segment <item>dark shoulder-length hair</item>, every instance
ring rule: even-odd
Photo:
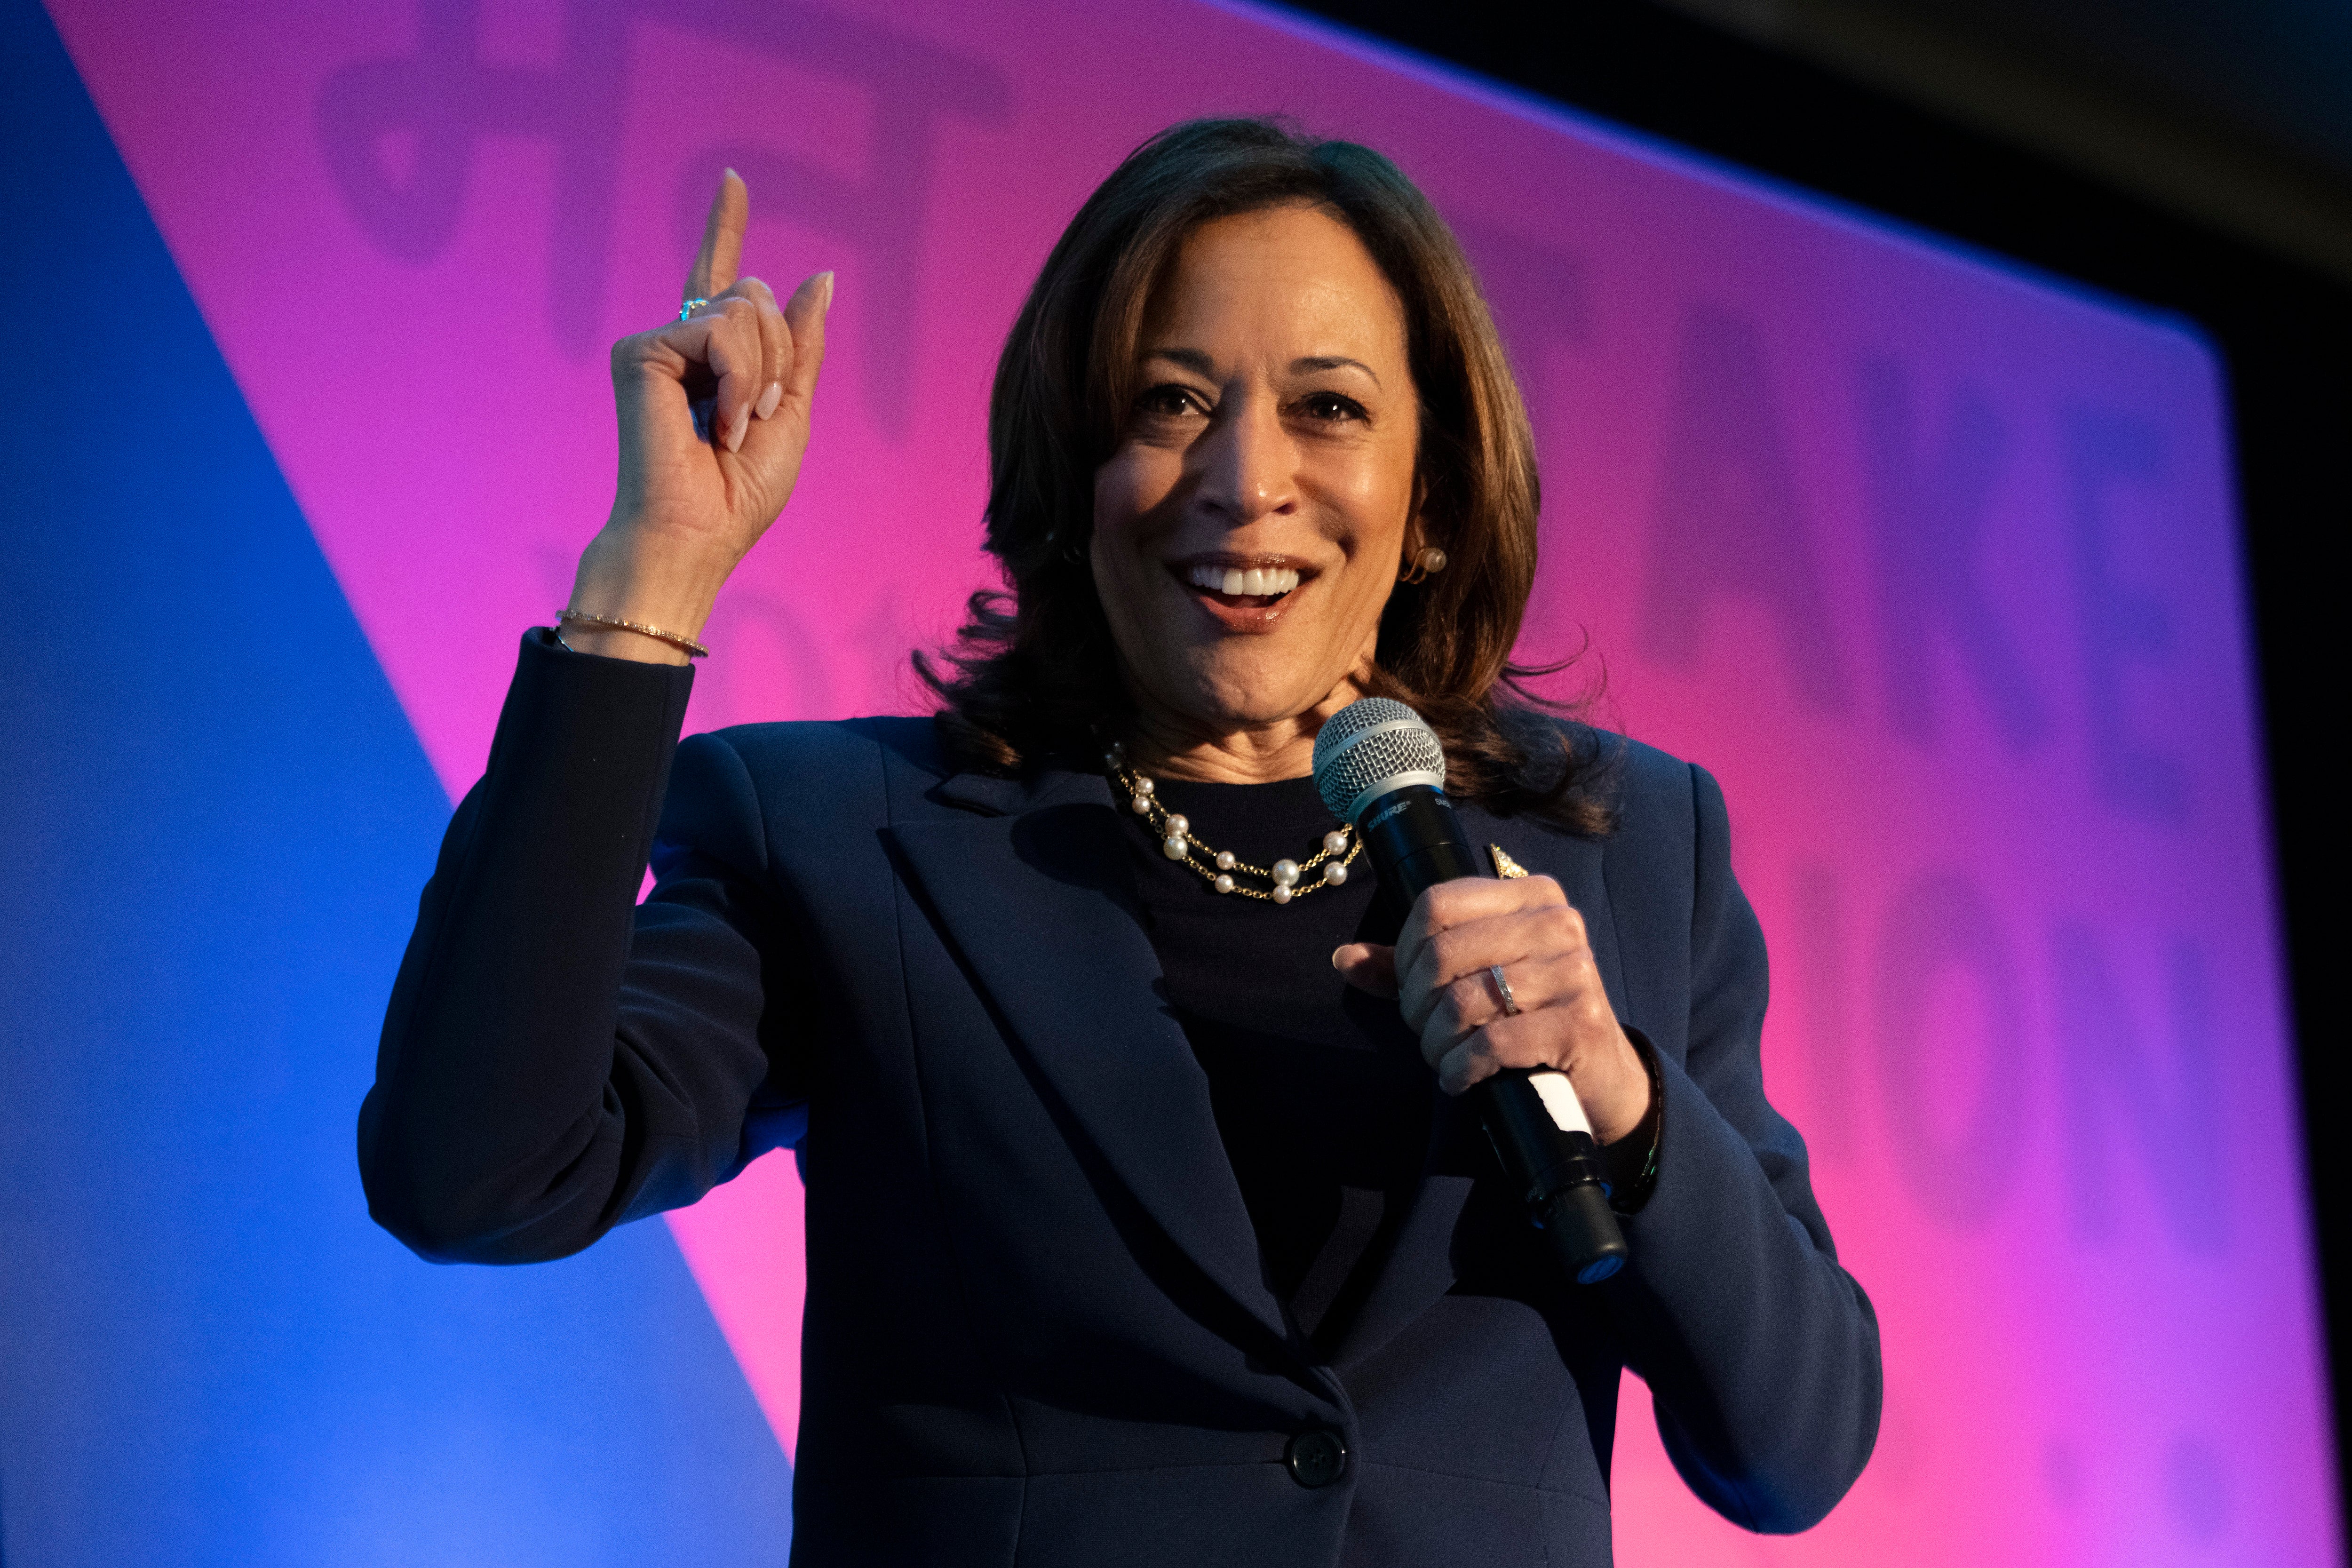
[[[1500,811],[1531,811],[1583,833],[1604,830],[1607,814],[1593,785],[1604,762],[1590,731],[1547,715],[1562,710],[1523,685],[1542,673],[1510,662],[1537,568],[1538,484],[1532,437],[1517,385],[1474,274],[1454,237],[1425,197],[1387,157],[1357,143],[1307,139],[1272,119],[1202,119],[1175,125],[1139,147],[1087,199],[1054,247],[1013,326],[997,368],[988,417],[991,477],[985,539],[1012,591],[975,593],[952,647],[938,656],[915,655],[916,671],[943,704],[940,721],[951,747],[968,763],[1010,772],[1056,761],[1088,765],[1131,710],[1087,559],[1096,469],[1112,456],[1138,387],[1137,347],[1150,294],[1194,229],[1221,217],[1292,205],[1313,205],[1349,226],[1401,299],[1421,417],[1416,477],[1422,543],[1435,543],[1450,558],[1444,571],[1393,591],[1380,626],[1371,690],[1412,705],[1439,732],[1448,761],[1448,792]]]

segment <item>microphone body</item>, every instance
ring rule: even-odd
[[[1464,834],[1442,789],[1443,763],[1434,734],[1412,710],[1385,700],[1366,698],[1344,710],[1324,727],[1331,748],[1318,737],[1316,776],[1325,801],[1360,833],[1381,884],[1407,909],[1432,885],[1462,878],[1495,876]],[[1628,1251],[1612,1209],[1601,1150],[1567,1075],[1553,1068],[1504,1069],[1468,1091],[1504,1170],[1573,1279],[1588,1284],[1610,1278],[1622,1267]]]

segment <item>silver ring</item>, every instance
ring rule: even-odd
[[[1517,1003],[1513,991],[1505,974],[1504,966],[1499,963],[1489,965],[1489,973],[1499,996],[1505,1016],[1517,1016],[1523,1011]]]
[[[693,311],[711,302],[708,298],[687,299],[683,303],[677,320],[683,321],[691,319]]]

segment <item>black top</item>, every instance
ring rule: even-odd
[[[1258,1237],[1266,1282],[1303,1331],[1324,1340],[1344,1328],[1349,1303],[1390,1217],[1401,1215],[1428,1157],[1438,1096],[1433,1076],[1395,1004],[1349,986],[1330,965],[1333,949],[1350,942],[1394,942],[1401,918],[1381,898],[1369,858],[1359,855],[1344,884],[1317,886],[1283,905],[1215,890],[1196,868],[1166,857],[1150,824],[1135,816],[1132,841],[1137,891],[1173,1006],[1206,1078],[1220,1133]],[[1254,785],[1157,780],[1157,795],[1170,811],[1183,814],[1202,842],[1262,868],[1286,858],[1304,864],[1338,825],[1307,777]],[[1606,1151],[1616,1191],[1632,1194],[1652,1142],[1646,1127]]]

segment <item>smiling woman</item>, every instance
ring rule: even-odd
[[[1168,773],[1244,784],[1297,775],[1296,752],[1332,712],[1362,693],[1355,677],[1375,665],[1378,622],[1412,549],[1419,417],[1401,309],[1381,274],[1349,227],[1316,207],[1289,206],[1220,219],[1195,231],[1174,257],[1146,319],[1133,378],[1143,384],[1115,450],[1095,471],[1091,573],[1117,647],[1135,649],[1123,676],[1139,696],[1131,725]]]
[[[1010,335],[992,404],[989,542],[1014,593],[976,595],[949,675],[918,659],[971,753],[1006,767],[1083,736],[1140,723],[1178,775],[1244,780],[1297,776],[1321,719],[1358,694],[1392,696],[1419,709],[1441,734],[1456,795],[1537,811],[1584,832],[1605,827],[1606,804],[1591,785],[1608,760],[1580,732],[1538,719],[1509,661],[1536,573],[1538,486],[1531,436],[1516,383],[1465,257],[1426,198],[1383,156],[1351,142],[1306,141],[1263,121],[1212,121],[1176,127],[1140,148],[1086,204],[1049,258]],[[1268,590],[1226,580],[1253,568],[1297,573],[1297,605],[1255,605]],[[1179,616],[1159,580],[1165,572],[1203,593]],[[1296,623],[1278,648],[1237,638]]]
[[[1622,1371],[1645,1377],[1680,1471],[1713,1506],[1751,1529],[1804,1529],[1844,1494],[1872,1449],[1880,1400],[1876,1331],[1866,1298],[1837,1264],[1796,1134],[1762,1094],[1763,940],[1731,872],[1724,803],[1704,771],[1541,714],[1514,693],[1508,657],[1535,573],[1537,480],[1524,413],[1475,279],[1443,222],[1387,159],[1261,121],[1179,125],[1134,153],[1075,217],[1012,329],[991,405],[988,538],[1010,592],[981,595],[947,662],[917,660],[943,702],[935,719],[757,725],[678,741],[698,632],[728,575],[783,508],[807,447],[831,274],[777,299],[738,269],[749,195],[727,176],[677,318],[614,347],[620,485],[558,628],[528,632],[487,773],[453,820],[392,1001],[360,1142],[372,1213],[426,1258],[519,1263],[577,1251],[619,1223],[690,1203],[782,1141],[799,1144],[807,1184],[808,1293],[793,1555],[805,1564],[1602,1564],[1611,1557],[1607,1472]],[[1307,775],[1324,721],[1362,694],[1402,698],[1443,735],[1454,815],[1497,870],[1389,905]],[[1458,1095],[1500,1069],[1564,1071],[1601,1151],[1633,1260],[1605,1285],[1580,1289],[1558,1267]]]

